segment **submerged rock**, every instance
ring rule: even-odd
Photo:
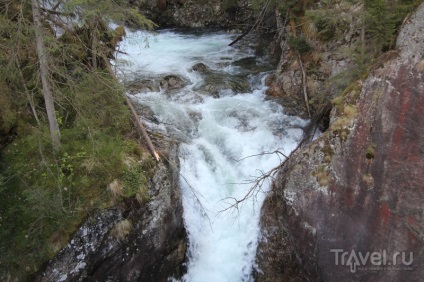
[[[265,202],[261,214],[262,239],[258,247],[257,259],[258,269],[256,276],[257,281],[421,281],[424,274],[424,174],[424,119],[420,118],[424,109],[424,32],[424,3],[410,18],[400,33],[397,44],[398,50],[386,54],[380,59],[384,61],[379,68],[375,68],[365,81],[357,83],[363,90],[353,90],[346,95],[345,102],[333,110],[333,117],[329,130],[308,146],[296,152],[279,172],[272,192]]]
[[[169,151],[169,163],[159,163],[155,174],[149,182],[149,191],[150,201],[142,206],[136,199],[129,199],[115,207],[98,213],[89,217],[72,238],[69,244],[52,260],[48,264],[43,272],[37,277],[36,281],[166,281],[170,277],[178,278],[183,274],[186,246],[186,235],[182,215],[182,202],[179,187],[179,169],[177,153],[177,147],[173,146]]]

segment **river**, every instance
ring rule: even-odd
[[[222,32],[183,32],[175,30],[163,30],[153,36],[143,32],[131,33],[120,46],[127,55],[120,55],[120,64],[124,70],[124,79],[131,80],[139,78],[154,79],[168,75],[177,75],[184,80],[185,86],[177,90],[157,89],[131,95],[132,99],[150,109],[153,119],[145,120],[150,129],[180,141],[180,184],[183,196],[184,220],[189,239],[187,271],[181,281],[205,282],[251,281],[260,231],[259,224],[260,209],[267,192],[270,188],[270,181],[266,181],[247,199],[236,207],[230,208],[235,199],[241,199],[249,192],[257,178],[280,163],[283,159],[281,154],[271,152],[278,151],[287,155],[294,149],[302,136],[307,121],[285,115],[282,106],[265,98],[264,78],[273,67],[264,57],[256,56],[253,44],[231,47],[227,46],[235,36]],[[193,71],[192,66],[203,63],[201,71]]]

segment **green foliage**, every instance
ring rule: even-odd
[[[391,49],[394,45],[395,36],[403,20],[408,13],[412,12],[414,8],[418,5],[420,1],[410,0],[393,1],[383,0],[365,0],[365,12],[364,16],[365,22],[365,29],[368,37],[371,43],[370,45],[374,48],[374,52],[378,54],[382,52]]]
[[[101,130],[96,130],[91,137],[87,132],[81,133],[80,128],[70,128],[62,131],[63,143],[62,150],[53,154],[51,153],[48,129],[45,128],[41,131],[34,129],[25,136],[19,138],[8,146],[3,152],[2,167],[4,175],[9,179],[0,190],[0,213],[2,227],[0,231],[0,249],[2,253],[0,260],[3,271],[23,277],[40,267],[41,263],[52,257],[67,241],[69,237],[88,212],[100,208],[107,207],[111,197],[107,191],[107,185],[114,179],[128,180],[129,185],[125,195],[129,197],[138,192],[136,185],[146,184],[146,177],[147,173],[140,169],[128,170],[125,160],[129,155],[133,158],[141,158],[133,154],[139,151],[139,145],[133,141],[122,138],[123,131]],[[31,269],[27,273],[20,271],[27,268]],[[87,124],[94,124],[87,117]]]
[[[101,15],[101,19],[106,22],[111,21],[123,24],[125,23],[143,29],[150,29],[154,27],[154,23],[146,18],[135,9],[129,6],[129,2],[124,0],[105,0],[101,2],[94,0],[66,0],[63,6],[63,11],[69,13],[78,15],[79,20],[85,22],[99,21],[99,15]]]
[[[109,42],[118,40],[116,32],[109,29],[106,20],[129,23],[133,26],[152,27],[153,23],[128,6],[127,1],[64,0],[58,7],[58,13],[64,13],[60,17],[68,26],[62,36],[58,36],[48,13],[43,13],[45,29],[47,51],[49,55],[49,72],[55,96],[56,109],[61,131],[62,147],[53,153],[38,73],[38,62],[35,49],[31,9],[28,1],[5,1],[0,9],[0,89],[0,192],[0,280],[26,280],[65,245],[71,235],[86,217],[89,212],[110,206],[113,201],[107,187],[115,179],[125,182],[124,178],[130,181],[126,193],[128,197],[137,195],[147,200],[147,178],[152,168],[142,165],[134,171],[128,169],[126,159],[146,159],[147,152],[130,136],[134,135],[129,111],[125,105],[122,86],[105,70],[102,55],[112,59],[115,45]],[[93,33],[98,37],[98,68],[90,66],[93,52],[90,48]],[[33,103],[39,124],[36,120],[29,103]],[[40,1],[41,5],[45,5],[46,1]]]
[[[321,40],[326,41],[332,40],[336,35],[341,34],[349,27],[347,22],[344,18],[344,12],[340,9],[315,9],[313,10],[308,10],[304,13],[306,17],[312,20],[317,30],[318,36]]]
[[[370,144],[367,148],[365,152],[365,154],[366,158],[370,160],[373,159],[374,159],[375,155],[375,151],[376,145],[374,144]]]
[[[390,44],[393,36],[396,30],[396,24],[392,15],[392,11],[390,11],[388,6],[385,0],[366,0],[365,3],[366,11],[365,18],[366,32],[370,37],[372,43],[376,49],[380,49],[387,48]]]
[[[130,167],[127,171],[125,171],[123,179],[124,181],[123,197],[130,197],[141,191],[145,190],[144,188],[147,184],[146,178],[144,174],[145,174],[141,165],[139,164],[135,164]]]
[[[312,49],[312,48],[304,37],[300,36],[292,36],[287,39],[287,44],[293,49],[297,51],[301,54],[305,54],[311,51]]]

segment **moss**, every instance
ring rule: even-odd
[[[332,104],[336,106],[341,105],[343,102],[344,101],[344,97],[342,96],[338,96],[336,97],[332,100]]]
[[[365,151],[365,157],[370,160],[375,158],[375,151],[376,145],[374,144],[370,144]]]
[[[117,239],[119,240],[123,240],[131,231],[132,227],[132,223],[128,219],[124,219],[116,224],[111,231],[111,235]]]
[[[331,163],[334,153],[334,152],[328,140],[326,138],[325,143],[325,145],[322,151],[324,154],[323,162],[328,163],[328,164]]]
[[[326,165],[320,165],[316,170],[312,172],[312,174],[316,179],[320,186],[327,186],[329,183],[329,178],[330,176],[328,171]]]
[[[144,176],[142,168],[140,164],[136,164],[130,166],[127,171],[125,171],[123,178],[123,189],[122,193],[124,197],[131,197],[136,195],[142,188],[142,187],[147,185],[147,181],[145,176]]]
[[[374,185],[374,179],[371,174],[367,174],[365,175],[364,175],[362,179],[365,184],[369,187],[373,187]]]

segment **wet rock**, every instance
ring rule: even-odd
[[[167,75],[169,76],[165,76],[160,82],[160,86],[164,91],[171,90],[178,90],[182,88],[186,85],[186,83],[183,79],[176,75]]]
[[[176,75],[168,75],[164,77],[155,77],[153,78],[136,80],[128,82],[126,88],[128,94],[134,94],[152,92],[167,91],[174,90],[178,90],[186,86],[187,83],[186,80]]]
[[[201,72],[199,73],[204,73],[208,71],[210,69],[203,63],[198,63],[194,65],[191,69],[192,71]]]
[[[365,81],[357,83],[363,87],[359,93],[353,90],[346,95],[346,102],[333,110],[330,128],[319,138],[294,154],[279,172],[272,192],[264,203],[261,214],[262,239],[258,247],[257,260],[259,270],[256,274],[256,281],[420,281],[424,272],[424,175],[424,119],[418,118],[424,110],[423,79],[424,33],[424,6],[422,3],[417,12],[409,18],[399,35],[397,45],[399,50],[383,55],[384,62],[373,70]],[[376,259],[373,264],[369,256],[363,263],[359,256],[359,251],[364,256],[375,252]],[[406,259],[402,262],[399,254],[395,266],[394,257],[396,252],[404,252]],[[385,253],[387,260],[380,259]],[[342,258],[342,252],[346,252],[345,259]]]
[[[204,82],[196,87],[195,86],[195,90],[211,95],[215,97],[219,97],[221,92],[226,90],[230,90],[234,93],[246,93],[251,89],[250,84],[246,76],[230,76],[225,73],[218,72],[214,71],[208,71],[204,73]]]
[[[155,80],[143,79],[142,80],[138,80],[130,82],[126,87],[127,91],[129,94],[133,94],[149,92],[158,92],[160,91],[159,84]]]
[[[180,278],[184,271],[183,263],[185,259],[186,243],[186,234],[183,222],[181,197],[179,187],[179,174],[177,151],[177,146],[170,146],[168,153],[168,163],[159,163],[155,175],[149,180],[149,195],[151,199],[148,203],[141,205],[134,199],[130,199],[113,208],[99,212],[95,215],[90,216],[73,237],[68,245],[52,260],[48,264],[43,272],[37,277],[36,281],[167,281],[168,277]],[[126,227],[125,231],[116,232]]]

